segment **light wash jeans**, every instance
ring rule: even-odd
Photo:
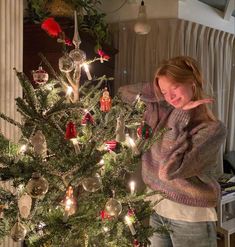
[[[150,217],[150,225],[156,229],[163,226],[167,226],[170,230],[169,232],[165,234],[155,233],[150,239],[151,243],[151,247],[216,247],[217,245],[216,230],[216,226],[215,222],[190,222],[174,220],[168,219],[159,215],[155,213]]]

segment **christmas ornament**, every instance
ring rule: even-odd
[[[108,200],[105,206],[105,209],[107,213],[111,216],[112,216],[116,217],[120,215],[122,211],[122,207],[121,203],[116,200],[117,199],[112,198]]]
[[[37,130],[35,134],[30,138],[31,144],[32,144],[34,148],[34,152],[38,155],[43,156],[41,157],[45,158],[47,154],[47,146],[46,139],[41,130]]]
[[[49,185],[48,184],[47,180],[40,175],[40,173],[33,173],[32,177],[29,181],[26,186],[27,193],[32,197],[35,198],[39,198],[47,193]]]
[[[60,59],[59,57],[59,68],[61,72],[65,72],[66,73],[71,72],[74,68],[74,63],[71,57],[66,53],[65,52],[64,57],[63,55]]]
[[[72,186],[69,186],[67,190],[66,191],[66,195],[64,201],[65,208],[65,212],[66,216],[68,216],[73,215],[76,211],[77,206],[76,201],[73,194],[73,190]]]
[[[134,239],[133,244],[134,247],[140,247],[140,245],[137,239]]]
[[[34,71],[32,71],[33,77],[34,82],[38,84],[42,84],[41,85],[46,83],[47,82],[49,77],[48,73],[44,70],[43,70],[42,66],[39,66],[38,70]]]
[[[86,56],[85,52],[79,49],[80,48],[76,48],[72,50],[71,50],[69,54],[69,55],[72,59],[75,64],[77,65],[81,65],[85,62],[86,58]]]
[[[101,210],[100,215],[101,219],[104,220],[112,218],[111,217],[105,210]]]
[[[137,222],[136,221],[136,217],[134,211],[131,209],[129,209],[127,215],[128,216],[130,221],[133,223]]]
[[[24,240],[25,236],[26,236],[27,230],[25,226],[21,223],[20,222],[16,222],[12,229],[11,230],[10,234],[13,240],[17,242],[23,240]]]
[[[152,130],[150,126],[147,123],[143,122],[142,122],[141,126],[138,127],[137,132],[138,137],[143,139],[144,140],[150,138],[152,134]]]
[[[108,91],[107,88],[105,88],[102,96],[100,99],[100,110],[104,112],[109,112],[111,108],[112,101]]]
[[[100,174],[96,174],[94,177],[89,177],[84,179],[82,183],[82,185],[84,189],[85,190],[89,192],[94,192],[100,189],[100,188],[102,184],[101,179],[99,175]]]
[[[62,30],[59,24],[55,21],[53,17],[51,17],[46,19],[42,22],[41,27],[42,29],[47,32],[50,36],[54,37],[58,37],[59,35],[62,31]]]
[[[116,140],[109,140],[111,141],[106,141],[105,144],[105,148],[109,151],[114,151],[116,149],[117,145],[118,144]]]
[[[98,55],[99,53],[100,58],[100,62],[103,63],[105,59],[105,61],[108,61],[110,57],[109,55],[108,57],[107,53],[106,55],[103,50],[99,49],[97,51]]]
[[[123,116],[119,116],[117,119],[116,134],[116,140],[117,142],[121,142],[125,141],[125,123],[124,118]]]
[[[18,206],[20,214],[22,218],[27,219],[30,214],[31,209],[32,205],[32,199],[29,195],[25,194],[24,194],[19,198],[18,202]]]
[[[77,133],[75,124],[71,121],[69,121],[66,127],[66,130],[65,139],[69,140],[70,139],[75,138],[77,137]]]
[[[81,125],[92,124],[93,126],[94,122],[94,119],[90,113],[88,112],[86,112],[81,121]]]

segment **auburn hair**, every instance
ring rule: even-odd
[[[158,84],[158,78],[162,76],[166,76],[172,79],[178,83],[184,84],[188,83],[192,84],[193,90],[193,100],[199,100],[208,97],[203,90],[203,86],[205,83],[204,79],[203,79],[201,70],[196,60],[188,56],[178,56],[162,62],[158,68],[155,74],[154,85],[156,94],[159,99],[163,99],[164,97],[161,92],[160,88]],[[215,116],[210,109],[207,104],[203,104],[199,106],[204,113],[212,120],[216,120]]]

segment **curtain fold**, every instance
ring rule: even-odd
[[[16,111],[15,98],[22,95],[22,90],[17,78],[13,70],[14,67],[21,71],[23,66],[23,0],[0,0],[0,20],[1,18],[0,27],[0,111],[10,117],[20,122],[20,114]],[[12,125],[1,119],[0,122],[0,131],[9,139],[13,141],[17,141],[20,135],[19,129]],[[22,242],[14,242],[11,238],[6,236],[1,242],[0,247],[18,247],[22,246]],[[13,188],[9,182],[4,182],[0,181],[0,186],[11,191]]]
[[[234,34],[228,33],[195,23],[189,21],[177,19],[150,19],[151,31],[148,35],[136,35],[133,30],[134,21],[129,21],[112,24],[111,28],[113,35],[113,45],[120,51],[116,57],[115,72],[115,93],[120,86],[127,84],[144,82],[153,80],[155,71],[161,61],[178,55],[187,55],[196,59],[200,63],[205,81],[204,87],[206,92],[211,96],[215,98],[215,102],[212,106],[212,110],[218,118],[224,122],[228,129],[228,135],[224,146],[220,152],[226,152],[235,149],[235,95],[234,91],[235,77],[235,38]],[[222,153],[220,156],[220,165],[218,173],[222,171]]]

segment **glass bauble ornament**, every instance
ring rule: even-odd
[[[96,174],[94,177],[89,177],[84,179],[82,183],[82,185],[84,189],[85,190],[89,192],[94,192],[100,189],[100,188],[102,184],[101,179],[99,175],[100,174]]]
[[[71,57],[75,64],[80,64],[80,65],[84,63],[86,59],[86,55],[84,51],[83,51],[78,48],[74,48],[76,49],[71,50],[69,54],[70,58]]]
[[[11,230],[10,234],[13,240],[17,242],[23,240],[24,240],[25,236],[26,236],[27,230],[25,226],[21,223],[20,222],[16,222],[12,229]]]
[[[137,135],[138,137],[143,139],[144,140],[145,140],[151,137],[152,135],[152,130],[150,126],[145,122],[142,122],[141,127],[140,125],[137,129]]]
[[[49,185],[48,184],[47,180],[38,173],[33,173],[32,178],[31,178],[26,186],[27,193],[32,197],[35,198],[39,198],[47,193]]]
[[[32,71],[33,78],[35,83],[40,84],[45,84],[48,80],[49,76],[47,72],[44,70],[43,70],[42,66],[39,66],[38,70],[34,71]]]
[[[122,211],[122,206],[120,202],[113,198],[112,198],[108,200],[105,206],[105,209],[108,214],[108,215],[116,217],[120,215]]]
[[[59,68],[61,72],[71,72],[74,68],[74,63],[71,57],[66,53],[65,55],[60,58],[59,59]]]

